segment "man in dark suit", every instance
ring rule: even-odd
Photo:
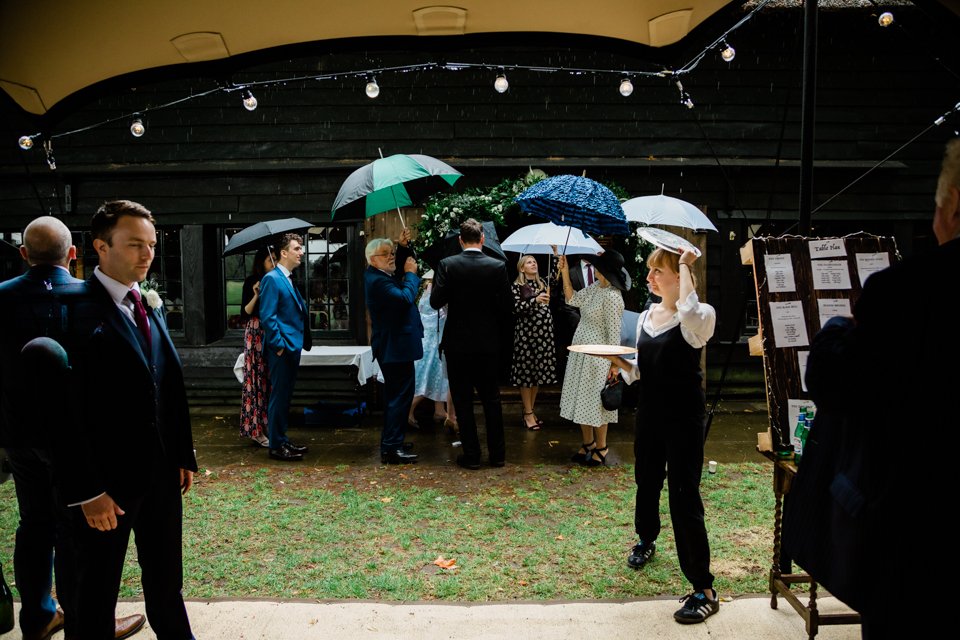
[[[81,613],[79,637],[85,640],[107,640],[115,637],[114,614],[130,532],[135,535],[147,616],[157,638],[185,640],[193,637],[182,597],[182,497],[190,488],[197,469],[181,364],[166,327],[162,300],[156,291],[145,291],[137,284],[144,280],[152,263],[157,239],[153,217],[144,206],[128,201],[112,201],[102,205],[91,220],[91,237],[100,262],[88,282],[89,302],[81,321],[90,323],[80,331],[86,340],[74,362],[76,420],[62,426],[56,464],[65,501],[74,509],[80,562],[79,609]]]
[[[457,459],[457,464],[468,469],[480,469],[481,452],[472,403],[475,388],[483,404],[490,464],[501,468],[505,462],[505,448],[502,413],[498,380],[500,351],[512,347],[502,341],[502,327],[509,319],[512,296],[504,262],[482,254],[484,235],[480,223],[471,218],[461,223],[460,234],[461,254],[442,259],[437,268],[430,303],[435,310],[447,305],[448,313],[440,348],[446,354],[448,377],[454,406],[458,415],[463,452]]]
[[[304,250],[302,237],[297,234],[289,233],[283,236],[279,244],[280,251],[277,267],[265,275],[260,284],[260,316],[265,335],[264,352],[266,356],[271,386],[268,404],[269,454],[271,458],[286,461],[300,461],[308,450],[307,446],[294,444],[287,436],[289,411],[303,349],[310,350],[312,343],[307,304],[291,280],[292,271],[301,263]]]
[[[954,537],[948,523],[954,474],[949,460],[938,454],[938,448],[951,451],[957,427],[956,397],[960,389],[960,343],[955,336],[960,309],[957,287],[960,270],[960,138],[948,143],[937,189],[933,229],[939,246],[868,277],[851,319],[839,317],[829,320],[813,341],[807,365],[806,384],[817,405],[817,418],[809,438],[820,439],[819,429],[827,425],[838,431],[829,439],[841,444],[836,456],[836,473],[822,499],[822,509],[832,510],[834,526],[828,531],[803,531],[802,536],[825,534],[818,547],[836,559],[828,571],[844,584],[843,590],[824,578],[825,587],[862,613],[863,638],[885,637],[909,626],[919,610],[928,610],[937,601],[920,589],[897,590],[895,585],[932,584],[944,579],[943,568],[951,566]],[[805,454],[794,488],[803,485]],[[903,545],[914,538],[918,541],[906,554]],[[849,535],[851,528],[862,535]]]
[[[70,383],[64,350],[31,349],[35,337],[51,338],[73,351],[76,344],[72,332],[87,289],[82,281],[72,277],[67,269],[76,256],[69,229],[55,217],[38,217],[25,228],[20,254],[30,266],[26,273],[0,285],[0,403],[0,445],[6,446],[13,473],[20,517],[14,554],[16,582],[21,598],[20,626],[24,640],[46,638],[63,628],[67,637],[75,636],[78,628],[76,546],[70,531],[70,514],[56,488],[51,450],[53,429],[70,417],[57,411],[39,410],[52,398],[66,398]],[[129,637],[144,625],[144,617],[139,614],[116,620],[115,637]],[[61,611],[51,596],[54,568]]]
[[[414,463],[418,457],[404,450],[404,440],[407,417],[414,395],[415,382],[414,362],[423,356],[422,343],[423,329],[416,303],[420,280],[417,275],[416,259],[408,256],[404,262],[402,277],[396,277],[396,251],[392,242],[384,238],[374,238],[368,242],[365,251],[368,266],[364,274],[366,304],[371,320],[371,347],[384,378],[384,397],[385,405],[380,448],[382,461],[392,464]]]

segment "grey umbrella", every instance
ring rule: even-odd
[[[224,257],[251,250],[257,249],[267,244],[281,234],[300,231],[305,231],[315,225],[298,218],[287,218],[285,219],[262,221],[248,227],[235,234],[228,243],[223,252]]]

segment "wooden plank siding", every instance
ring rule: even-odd
[[[260,103],[255,113],[242,109],[239,92],[210,95],[173,108],[145,113],[146,136],[131,138],[128,119],[53,141],[58,170],[48,171],[41,148],[22,153],[13,142],[20,134],[37,132],[40,126],[0,99],[0,231],[17,231],[38,214],[56,213],[71,227],[83,229],[102,200],[125,197],[145,203],[164,225],[241,226],[266,217],[296,216],[324,222],[340,184],[352,170],[384,153],[426,153],[443,159],[466,174],[457,187],[492,185],[531,166],[553,174],[586,172],[592,179],[617,182],[633,196],[665,192],[705,207],[721,232],[707,237],[708,298],[721,312],[715,343],[734,341],[750,272],[740,267],[738,251],[756,225],[774,235],[790,228],[798,213],[802,10],[764,10],[729,39],[738,55],[729,65],[712,51],[681,81],[696,105],[692,111],[679,104],[678,90],[668,78],[634,78],[635,91],[628,99],[618,95],[618,77],[507,71],[511,89],[501,96],[492,87],[494,72],[478,70],[430,71],[379,75],[380,96],[372,101],[363,94],[363,79],[297,82],[253,89]],[[960,79],[933,59],[958,68],[956,51],[940,48],[935,35],[958,24],[930,25],[928,13],[901,6],[896,21],[914,29],[881,29],[869,10],[821,11],[813,204],[817,206],[934,121],[960,99]],[[493,36],[472,49],[457,49],[457,38],[409,40],[407,50],[343,51],[328,55],[323,45],[297,59],[242,69],[214,78],[194,78],[186,65],[180,79],[139,84],[133,89],[106,93],[48,125],[57,134],[210,89],[219,81],[236,83],[436,60],[615,69],[651,69],[650,60],[685,62],[736,20],[727,15],[726,22],[710,21],[681,44],[658,52],[597,41],[591,49],[557,34],[555,46],[500,46]],[[928,245],[934,183],[944,142],[958,125],[955,118],[917,139],[893,159],[813,216],[813,235],[839,235],[860,230],[895,236],[904,255]],[[198,397],[225,387],[221,363],[219,384],[193,378]],[[723,364],[727,347],[713,345],[712,365]],[[71,188],[72,210],[64,211],[64,186]]]

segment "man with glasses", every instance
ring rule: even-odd
[[[414,362],[423,356],[422,343],[423,329],[416,303],[420,284],[415,258],[408,256],[404,261],[402,275],[396,275],[397,253],[391,240],[384,238],[374,238],[366,245],[365,256],[369,265],[364,274],[366,304],[371,323],[370,345],[384,378],[384,415],[380,449],[382,462],[392,464],[416,463],[417,455],[408,452],[404,442],[408,412],[414,396],[415,380]],[[401,241],[408,238],[409,231],[405,231]]]

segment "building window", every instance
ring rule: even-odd
[[[312,227],[305,237],[305,252],[301,267],[294,271],[293,280],[308,301],[311,330],[332,333],[349,332],[351,326],[350,309],[350,280],[351,276],[348,255],[347,228],[332,226],[328,227]],[[240,329],[240,310],[243,281],[252,271],[255,250],[245,253],[224,257],[227,329]],[[226,228],[224,232],[224,247],[229,240],[240,228]]]

